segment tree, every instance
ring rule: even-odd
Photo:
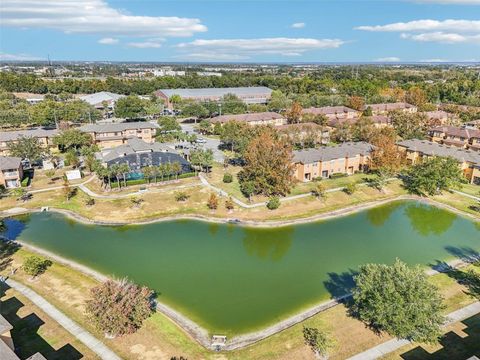
[[[78,156],[75,150],[72,147],[65,155],[65,161],[66,165],[71,166],[74,168],[76,168],[80,165],[80,161]]]
[[[384,128],[374,134],[370,143],[375,146],[371,153],[371,169],[374,170],[382,169],[383,171],[387,171],[393,174],[402,169],[405,165],[406,159],[405,154],[398,150],[396,143],[396,134],[391,128]]]
[[[252,198],[252,194],[253,196],[255,192],[255,185],[254,181],[250,180],[246,181],[244,181],[240,182],[240,189],[243,194],[247,197],[249,202],[251,202]]]
[[[67,201],[67,202],[77,194],[77,188],[73,187],[70,186],[69,182],[65,177],[63,187],[63,193]]]
[[[124,118],[129,119],[135,119],[140,118],[146,115],[146,111],[147,101],[141,99],[135,95],[131,95],[126,97],[121,98],[116,101],[115,108],[114,112],[116,117]]]
[[[213,151],[210,149],[205,150],[201,149],[198,149],[191,151],[190,157],[190,161],[191,163],[194,167],[196,169],[198,168],[204,171],[208,172],[211,167],[213,164]]]
[[[384,192],[384,189],[388,182],[388,180],[392,175],[392,173],[386,168],[378,168],[376,171],[376,175],[371,182],[372,186],[379,190],[379,191]]]
[[[270,100],[267,105],[269,110],[273,111],[277,111],[279,112],[284,110],[291,106],[291,100],[289,100],[285,94],[278,90],[273,90],[275,91],[272,91]]]
[[[181,191],[175,193],[175,200],[178,202],[182,202],[186,201],[189,197],[190,196],[186,193]]]
[[[234,208],[234,203],[231,197],[229,197],[225,202],[225,208],[230,212],[232,212]]]
[[[236,95],[232,94],[225,94],[222,99],[221,101],[222,107],[222,112],[225,114],[238,114],[245,113],[247,109],[247,105],[239,98]]]
[[[353,182],[346,185],[343,190],[346,194],[351,195],[352,195],[356,192],[357,188],[357,184],[354,182]]]
[[[243,154],[251,138],[254,131],[251,126],[243,122],[235,121],[229,121],[223,125],[222,130],[220,136],[222,143],[229,147],[230,147],[230,151],[240,153],[238,154]]]
[[[288,121],[289,124],[299,123],[301,121],[303,109],[299,102],[294,102],[290,108],[286,113],[286,117]]]
[[[332,347],[331,341],[328,338],[326,334],[320,331],[316,328],[308,327],[304,326],[302,331],[303,333],[304,341],[305,345],[309,346],[317,358],[327,359],[328,350]]]
[[[279,208],[281,203],[280,204],[280,200],[278,196],[271,196],[266,205],[266,207],[270,210],[274,210]]]
[[[201,119],[207,117],[209,114],[209,112],[204,106],[197,102],[193,102],[185,105],[182,108],[182,114],[185,116],[193,116]]]
[[[427,159],[421,163],[415,165],[406,172],[406,176],[403,177],[405,186],[410,192],[422,195],[431,195],[431,196],[439,194],[444,190],[448,190],[452,188],[460,188],[464,180],[458,163],[456,159],[449,157],[433,157]]]
[[[208,200],[207,205],[208,208],[213,211],[214,209],[215,211],[218,207],[218,198],[215,193],[211,193]]]
[[[8,150],[11,156],[18,157],[34,162],[41,159],[45,152],[37,138],[29,137],[23,137],[23,136],[14,141],[8,142],[7,145]]]
[[[227,172],[223,176],[223,182],[226,183],[232,183],[233,179],[233,178],[232,174]]]
[[[85,146],[80,149],[81,156],[82,155],[84,160],[84,164],[90,173],[92,173],[99,163],[99,159],[98,161],[95,156],[95,151],[97,151],[97,146],[94,146],[86,147]]]
[[[180,104],[181,104],[182,100],[181,96],[177,94],[173,94],[170,98],[169,100],[171,104],[175,107]]]
[[[352,313],[378,333],[385,332],[400,339],[405,339],[418,342],[435,342],[440,335],[444,319],[441,313],[444,309],[443,300],[438,290],[428,279],[423,269],[419,266],[410,268],[404,263],[397,259],[393,265],[375,264],[368,264],[360,267],[359,274],[354,277],[355,285],[353,292],[353,298]]]
[[[48,267],[52,265],[51,261],[38,256],[33,255],[26,258],[22,265],[22,270],[27,274],[34,278],[42,274],[46,271]]]
[[[182,168],[181,164],[177,161],[176,161],[171,164],[171,168],[172,172],[175,174],[176,179],[178,179],[178,177],[182,170]]]
[[[263,194],[267,196],[288,194],[294,183],[291,146],[286,139],[278,137],[275,132],[266,129],[249,143],[244,157],[245,161],[245,165],[242,171],[238,175],[240,183],[251,182],[254,184],[254,194]]]
[[[86,303],[85,311],[89,320],[94,324],[97,329],[105,333],[106,336],[113,337],[120,336],[133,333],[139,329],[144,321],[153,313],[152,291],[146,287],[141,287],[124,279],[118,281],[108,280],[102,284],[91,289],[91,297]]]
[[[83,147],[88,147],[92,144],[92,139],[90,135],[83,132],[77,129],[68,129],[63,131],[59,134],[53,138],[54,144],[59,147],[63,152],[67,151],[71,149],[75,149],[76,150]]]
[[[351,96],[348,101],[347,106],[353,109],[358,111],[362,111],[364,107],[364,98],[359,96]]]
[[[426,115],[421,113],[407,113],[396,111],[390,113],[391,122],[393,127],[396,131],[398,135],[404,139],[409,139],[418,138],[422,139],[428,129],[428,119]]]
[[[406,94],[406,102],[421,108],[426,104],[427,100],[427,96],[424,90],[423,90],[417,86],[414,86],[409,89]]]
[[[350,129],[353,141],[363,141],[370,142],[376,130],[375,126],[370,118],[361,116],[354,124],[352,124]]]
[[[327,195],[325,186],[321,183],[318,183],[312,191],[312,195],[316,197],[318,199],[326,199]]]
[[[171,116],[162,116],[158,121],[158,123],[160,127],[160,131],[164,132],[179,131],[181,130],[181,127],[175,118]]]

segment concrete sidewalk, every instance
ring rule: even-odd
[[[404,340],[393,339],[386,342],[371,348],[348,359],[349,360],[372,360],[377,359],[390,353],[397,350],[403,346],[410,344],[410,341]],[[445,325],[446,326],[463,320],[479,313],[480,313],[480,302],[476,302],[465,307],[451,313],[447,315],[447,319]]]
[[[19,292],[31,301],[49,316],[56,321],[80,341],[93,351],[103,360],[122,360],[117,355],[87,331],[69,318],[35,292],[17,281],[8,278],[5,282],[9,286]]]

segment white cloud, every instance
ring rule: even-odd
[[[99,44],[110,45],[118,44],[119,42],[119,40],[114,38],[106,37],[108,38],[103,38],[99,40],[98,41]]]
[[[383,57],[381,58],[375,59],[376,62],[399,62],[400,60],[400,58],[396,57]]]
[[[159,48],[163,45],[161,43],[152,41],[145,41],[143,42],[132,42],[127,44],[127,46],[137,48]]]
[[[173,36],[184,37],[208,30],[198,19],[192,18],[170,17],[160,17],[132,15],[123,11],[113,8],[104,0],[1,0],[0,5],[0,11],[2,15],[2,22],[3,26],[26,28],[44,28],[55,29],[69,33],[83,33],[104,34],[120,36],[121,35],[137,37],[156,36]]]
[[[222,39],[208,40],[200,39],[185,43],[181,43],[175,46],[181,50],[192,55],[209,57],[211,54],[213,59],[218,56],[229,57],[233,60],[246,59],[256,55],[263,55],[300,56],[306,51],[322,49],[337,48],[346,43],[339,39],[322,39],[300,38],[260,38],[258,39]]]
[[[12,54],[1,52],[0,53],[0,61],[29,61],[44,60],[44,59],[39,57],[33,56],[26,54]]]
[[[296,29],[305,28],[306,24],[303,22],[296,22],[298,23],[293,23],[291,26],[291,27]]]
[[[354,28],[357,30],[380,32],[400,32],[423,31],[446,31],[465,32],[469,33],[474,32],[480,32],[480,20],[452,20],[452,19],[440,21],[436,20],[424,19],[426,20],[418,20],[407,22],[401,22],[384,25],[365,26],[361,26]]]
[[[432,59],[423,59],[419,60],[419,62],[424,63],[445,63],[450,61],[450,60],[438,58],[434,58]]]
[[[476,35],[467,35],[454,33],[434,32],[429,33],[412,34],[404,33],[400,36],[405,39],[410,39],[415,41],[424,42],[434,42],[450,44],[465,43],[480,43],[480,34]]]

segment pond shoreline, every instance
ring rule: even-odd
[[[351,295],[344,296],[320,303],[308,308],[300,309],[298,313],[263,329],[230,338],[223,350],[231,351],[244,348],[290,327],[340,303]],[[396,201],[409,200],[416,201],[448,210],[462,216],[478,222],[480,220],[472,215],[433,200],[412,196],[401,196],[357,205],[317,215],[306,219],[294,220],[288,223],[280,222],[283,226],[335,218],[351,214]],[[211,349],[210,340],[208,331],[181,313],[158,301],[156,310],[164,315],[205,348]],[[101,282],[111,278],[111,276],[103,274],[81,264],[37,247],[18,241],[24,248],[50,258],[59,263],[70,267]],[[86,219],[70,211],[51,209],[51,211],[61,213],[69,218],[86,224],[107,225],[111,224]],[[453,267],[460,267],[469,263],[460,259],[456,259],[447,263]],[[208,218],[186,217],[162,219],[160,221],[187,219],[208,221]],[[430,276],[448,269],[425,269],[426,273]],[[12,216],[32,212],[39,212],[39,210],[22,209],[26,211],[8,214]],[[264,227],[273,227],[272,223],[264,223],[254,222]],[[228,223],[228,219],[215,219],[217,223]],[[238,225],[249,226],[256,226],[245,222]],[[152,220],[142,224],[149,224],[159,222]],[[115,223],[115,226],[126,225]]]
[[[283,227],[333,219],[353,214],[392,202],[405,200],[418,201],[444,209],[476,222],[480,222],[480,218],[446,204],[428,198],[412,195],[401,195],[395,197],[357,204],[307,217],[289,220],[244,220],[233,218],[219,218],[202,215],[186,215],[164,216],[159,217],[148,220],[116,221],[107,221],[90,219],[70,210],[54,208],[49,208],[47,212],[53,212],[62,214],[75,221],[89,225],[109,226],[146,225],[162,222],[181,220],[190,220],[207,222],[211,223],[228,224],[239,226],[264,228]],[[25,208],[14,208],[0,212],[0,218],[32,213],[42,212],[42,209],[36,208],[31,209]]]

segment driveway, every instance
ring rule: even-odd
[[[213,152],[214,161],[223,164],[224,160],[224,154],[220,149],[219,151],[220,140],[207,137],[203,135],[199,134],[195,131],[195,124],[187,124],[181,123],[180,125],[183,131],[189,133],[189,134],[194,133],[200,138],[200,137],[206,140],[206,143],[202,144],[198,144],[198,147],[204,149],[211,149]]]

